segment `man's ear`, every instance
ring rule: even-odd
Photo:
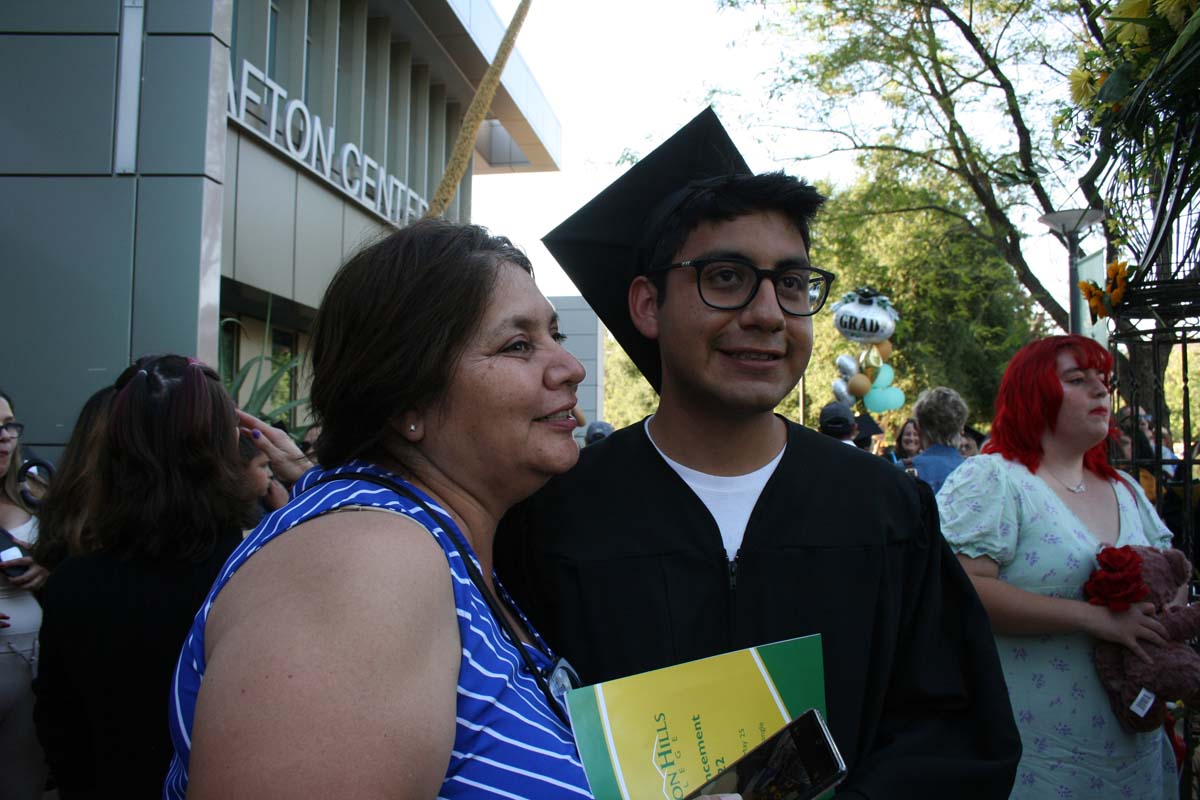
[[[658,317],[659,312],[657,287],[645,276],[637,276],[630,285],[628,295],[628,301],[630,317],[636,329],[645,337],[652,340],[657,339],[659,334]]]

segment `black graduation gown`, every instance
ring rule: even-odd
[[[786,452],[755,506],[735,562],[728,562],[717,525],[701,501],[658,454],[640,422],[584,449],[578,466],[508,513],[495,541],[499,577],[544,636],[589,684],[742,648],[813,633],[822,634],[829,724],[850,772],[838,796],[878,798],[1007,798],[1019,759],[1020,744],[988,619],[969,581],[942,538],[934,499],[927,489],[884,460],[789,422]]]

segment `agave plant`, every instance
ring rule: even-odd
[[[267,353],[268,344],[271,340],[271,300],[268,299],[265,331],[263,342],[263,352],[247,361],[234,373],[232,364],[221,363],[221,373],[227,389],[236,402],[246,383],[253,375],[248,397],[238,405],[243,411],[269,422],[283,420],[294,410],[306,408],[310,401],[308,395],[273,405],[275,390],[283,380],[299,367],[303,359],[299,354],[278,362]],[[292,429],[288,432],[297,440],[301,439],[309,426],[305,425]],[[230,317],[221,320],[221,326],[232,325],[245,330],[240,320]],[[269,370],[265,376],[263,370]]]

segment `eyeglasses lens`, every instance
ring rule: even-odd
[[[24,429],[24,423],[9,422],[0,426],[0,434],[3,434],[15,439],[20,437]]]
[[[699,286],[702,299],[708,304],[716,308],[735,309],[745,306],[755,292],[761,278],[751,265],[734,261],[716,261],[705,265],[700,273]],[[828,291],[828,283],[822,275],[806,269],[792,269],[770,273],[775,285],[775,293],[781,308],[788,313],[796,315],[809,315],[820,309]]]

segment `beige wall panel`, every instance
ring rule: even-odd
[[[236,226],[237,155],[241,136],[232,126],[227,132],[226,149],[226,161],[223,191],[223,209],[221,275],[227,277],[234,278],[234,237]]]
[[[384,225],[376,219],[361,211],[351,202],[345,202],[343,206],[344,210],[343,237],[342,245],[343,249],[343,260],[354,254],[364,245],[374,241],[384,233]]]
[[[243,138],[239,151],[237,180],[234,278],[239,281],[290,299],[293,295],[293,273],[295,218],[295,197],[297,177],[295,169],[247,138]]]
[[[330,280],[343,259],[343,201],[339,196],[301,174],[298,179],[296,213],[295,301],[317,308]]]

